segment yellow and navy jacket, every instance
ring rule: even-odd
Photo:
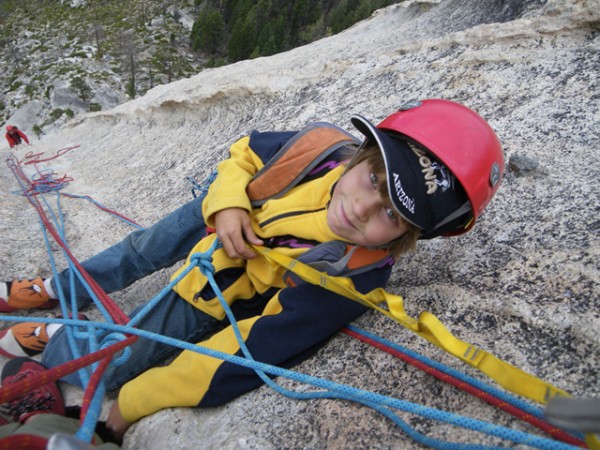
[[[355,143],[356,139],[329,124],[315,124],[300,132],[254,132],[231,145],[229,158],[218,165],[218,173],[203,202],[203,215],[208,226],[213,226],[212,216],[222,209],[236,207],[249,210],[254,232],[271,248],[334,275],[350,277],[358,290],[364,293],[386,285],[394,260],[383,250],[369,250],[344,242],[327,225],[327,209],[334,186],[344,171],[344,147]],[[246,345],[255,360],[287,368],[300,362],[315,352],[338,330],[365,312],[365,307],[318,286],[304,283],[262,256],[247,261],[230,259],[222,248],[213,253],[214,277],[236,317]],[[166,407],[220,405],[260,385],[262,381],[252,369],[185,350],[170,365],[150,369],[122,387],[119,397],[119,406],[125,419],[132,422]],[[212,289],[198,268],[194,268],[174,288],[181,298],[217,319],[224,319],[225,313]],[[229,354],[243,356],[230,325],[200,345]],[[214,232],[202,239],[190,253],[207,252],[216,238]],[[299,165],[298,158],[305,159],[302,172],[291,168]]]

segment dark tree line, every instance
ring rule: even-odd
[[[271,55],[308,43],[325,36],[337,33],[368,17],[377,9],[398,2],[393,0],[229,0],[196,0],[196,7],[199,12],[191,33],[192,49],[212,57],[220,57],[232,62],[245,59]]]

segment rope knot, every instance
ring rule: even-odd
[[[123,333],[119,332],[114,332],[108,334],[104,337],[100,343],[100,348],[102,349],[110,346],[111,345],[126,339],[126,337]],[[113,359],[110,364],[116,367],[120,366],[128,360],[131,355],[131,349],[129,346],[113,355]]]
[[[190,262],[198,267],[203,275],[208,276],[207,274],[214,275],[215,271],[215,267],[212,263],[212,252],[206,252],[204,253],[195,253],[190,256]]]

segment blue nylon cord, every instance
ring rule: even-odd
[[[412,430],[387,408],[393,408],[441,421],[508,440],[542,449],[571,449],[577,447],[477,420],[419,405],[351,387],[258,362],[248,357],[244,358],[204,348],[203,347],[130,327],[107,323],[96,323],[98,327],[122,333],[136,335],[220,359],[252,369],[268,379],[264,373],[268,373],[326,389],[326,392],[306,393],[295,393],[277,386],[277,390],[298,398],[322,398],[326,396],[333,398],[340,398],[359,402],[375,409],[393,420],[414,439],[426,445],[441,449],[452,448],[466,448],[462,444],[448,443],[425,437]],[[87,327],[94,326],[88,322],[72,319],[40,319],[39,322],[72,324]],[[197,265],[202,267],[206,266],[207,254],[196,254],[191,257],[192,264],[180,276],[184,276]],[[205,272],[215,292],[219,292],[210,268]],[[274,388],[274,383],[269,378],[268,385]],[[26,318],[13,318],[17,321],[26,321]],[[490,448],[476,445],[468,448]],[[240,340],[239,328],[235,332]],[[105,342],[100,347],[109,345]],[[244,344],[245,352],[249,354]]]
[[[83,422],[76,433],[76,437],[88,443],[92,441],[95,431],[96,424],[100,415],[105,388],[102,379],[96,388]],[[76,327],[66,327],[67,340],[74,360],[82,356],[76,344],[75,339],[88,339],[90,347],[90,352],[97,350],[97,341],[94,332],[95,328],[90,326],[87,333]],[[57,203],[58,219],[43,194],[41,196],[52,218],[55,227],[62,241],[66,244],[64,221],[60,204],[60,196],[57,192]],[[74,282],[74,273],[80,273],[69,259],[65,251],[63,250],[64,255],[72,271],[70,276],[71,296],[71,309],[73,317],[77,317],[78,312],[75,295]],[[88,386],[91,373],[97,368],[98,363],[94,363],[89,367],[78,370],[78,374],[82,386]],[[56,267],[45,227],[41,222],[42,232],[46,246],[47,252],[50,256],[53,275],[55,280],[58,280]],[[56,283],[61,310],[64,317],[69,317],[67,302],[59,281]]]
[[[265,383],[283,395],[298,399],[333,398],[349,400],[371,407],[392,420],[414,440],[430,447],[442,449],[472,449],[505,448],[467,444],[451,443],[427,437],[415,431],[389,409],[394,408],[408,412],[459,426],[541,449],[572,449],[577,447],[469,418],[381,395],[258,362],[253,359],[244,342],[236,322],[213,277],[214,268],[210,262],[210,257],[218,244],[216,240],[208,253],[192,255],[192,264],[148,303],[146,307],[125,326],[109,323],[93,323],[76,319],[35,319],[42,323],[60,323],[88,330],[73,333],[74,338],[89,338],[91,349],[104,348],[118,340],[125,339],[124,334],[132,334],[199,353],[253,369]],[[197,264],[217,294],[229,318],[245,358],[216,351],[142,330],[130,327],[138,323],[167,292]],[[94,394],[84,421],[77,434],[78,438],[90,442],[101,408],[104,392],[104,384],[100,382]],[[325,391],[302,393],[291,391],[280,386],[268,377],[266,373],[291,379],[325,389]],[[95,341],[96,327],[114,331],[107,335],[100,344]],[[196,188],[204,195],[209,184],[205,182],[204,188],[188,178],[195,186],[192,192],[196,198]],[[111,364],[119,365],[127,359],[127,351],[118,358],[113,360]],[[22,322],[31,320],[26,318],[5,316],[9,321]],[[64,222],[60,214],[61,238],[63,238]],[[87,285],[78,270],[73,270],[81,280],[82,284]],[[65,311],[66,302],[61,298],[61,308]],[[56,275],[54,261],[51,256],[52,271]],[[48,250],[50,249],[45,230],[42,223]],[[96,305],[101,305],[97,298],[93,298]],[[74,274],[69,282],[74,285]],[[76,268],[69,262],[71,269]],[[418,355],[417,359],[425,358]]]
[[[458,443],[443,441],[426,436],[416,431],[391,410],[376,403],[348,395],[342,395],[329,390],[323,391],[306,393],[289,390],[279,385],[262,371],[256,369],[255,372],[265,384],[277,392],[287,397],[300,400],[319,399],[325,398],[347,400],[360,403],[377,411],[390,419],[405,432],[408,436],[417,442],[435,449],[456,450],[497,449],[501,449],[506,447],[493,447],[469,444]],[[255,361],[250,352],[242,336],[235,318],[219,287],[216,283],[213,276],[214,268],[211,263],[210,267],[202,263],[207,260],[203,258],[198,261],[201,271],[207,278],[213,290],[216,294],[230,322],[239,345],[244,355],[248,360]],[[207,254],[211,255],[215,248],[214,244]]]
[[[348,329],[365,336],[375,341],[383,344],[401,352],[430,366],[438,370],[476,387],[485,392],[495,396],[508,403],[523,410],[536,417],[544,418],[542,410],[520,399],[500,390],[466,374],[464,374],[448,366],[426,357],[407,348],[376,335],[365,330],[352,325],[346,325]]]
[[[188,350],[255,370],[286,378],[303,383],[330,390],[353,399],[360,399],[386,407],[392,408],[488,434],[492,436],[541,449],[555,450],[580,449],[574,446],[511,429],[429,407],[424,406],[367,391],[282,368],[255,361],[251,361],[245,358],[225,353],[136,328],[110,323],[93,323],[97,327],[123,334],[120,340],[125,339],[125,334],[130,334],[153,340],[185,350]],[[35,318],[38,323],[56,323],[86,327],[90,325],[89,321],[61,318]],[[6,320],[21,322],[31,321],[30,317],[6,316]]]
[[[131,226],[140,230],[145,228],[122,216],[115,214],[98,201],[89,196],[85,195],[68,194],[68,198],[69,197],[86,200],[92,203],[101,209],[127,224]]]
[[[67,183],[51,185],[38,183],[35,186],[35,191],[41,199],[60,238],[66,247],[65,224],[60,203],[60,195],[57,191],[63,188]],[[91,443],[97,421],[101,411],[103,396],[105,389],[102,379],[98,385],[83,423],[76,434],[79,439]],[[110,316],[102,304],[91,290],[78,270],[70,260],[64,248],[63,253],[71,269],[70,285],[72,294],[71,299],[71,312],[77,318],[77,309],[74,285],[74,274],[76,274],[91,294],[95,303],[103,313],[105,319],[110,320]],[[88,339],[90,343],[90,348],[93,352],[98,347],[96,338],[93,331],[95,327],[88,327],[92,332],[84,332],[76,327],[66,327],[67,339],[72,353],[75,359],[81,356],[76,346],[75,339]],[[50,263],[55,280],[58,280],[55,261],[50,244],[47,231],[41,218],[39,218],[40,225],[47,252],[49,256]],[[94,370],[99,363],[94,363],[90,367],[79,370],[78,375],[83,386],[88,386],[90,370]],[[68,317],[67,303],[59,281],[56,287],[58,292],[60,307],[64,317]],[[56,206],[58,213],[58,218],[44,194],[53,192],[56,196]],[[35,195],[27,190],[21,178],[16,177],[18,182],[22,189],[21,195],[31,196]],[[44,178],[50,182],[51,174],[47,177],[40,176],[39,180]]]

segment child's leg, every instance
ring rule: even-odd
[[[171,291],[156,306],[136,327],[141,329],[188,342],[199,342],[222,327],[221,322],[202,312],[178,296],[175,292]],[[130,357],[122,366],[108,368],[104,378],[108,392],[119,388],[122,384],[153,366],[164,361],[170,356],[177,354],[180,350],[166,344],[162,344],[150,339],[139,338],[130,348],[131,352]],[[67,337],[66,327],[62,327],[49,341],[42,355],[42,363],[48,367],[53,367],[73,359]],[[78,340],[78,350],[82,356],[90,352],[87,340]],[[81,385],[78,374],[74,373],[69,375],[61,380],[76,385]],[[132,318],[143,306],[139,306],[131,316]]]
[[[124,288],[136,281],[158,270],[168,267],[185,258],[196,243],[204,236],[206,228],[202,215],[200,198],[196,198],[182,206],[150,227],[143,230],[132,232],[120,242],[88,259],[82,263],[83,267],[102,288],[107,293],[114,292]],[[56,294],[58,282],[65,293],[69,296],[69,269],[60,273],[52,282],[52,288]],[[90,296],[76,277],[75,285],[79,306],[84,306],[90,303]]]

